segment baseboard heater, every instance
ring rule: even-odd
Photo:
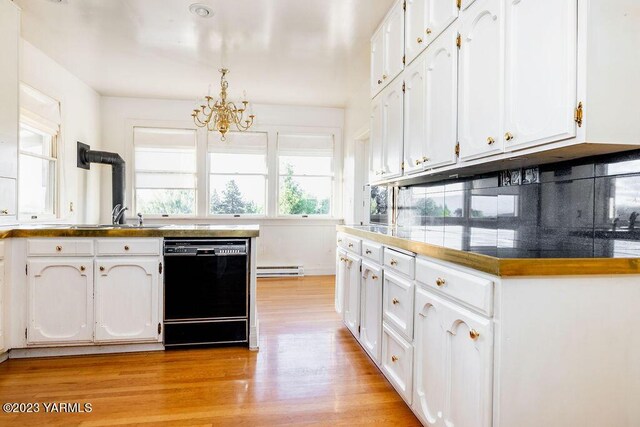
[[[300,277],[304,276],[304,268],[301,266],[257,266],[257,277]]]

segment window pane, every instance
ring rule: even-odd
[[[52,157],[52,136],[25,125],[20,125],[20,150],[26,152],[49,157]]]
[[[244,174],[267,174],[266,161],[266,154],[249,154],[227,153],[210,153],[210,172],[218,174],[231,174],[235,173]]]
[[[301,177],[290,175],[280,177],[279,195],[280,193],[279,208],[280,214],[287,215],[327,215],[331,213],[330,199],[331,201],[332,181],[331,177]]]
[[[41,159],[27,155],[20,155],[19,194],[20,205],[19,210],[21,213],[34,214],[54,214],[55,172],[55,161]]]
[[[279,156],[279,170],[281,175],[291,174],[296,175],[332,175],[332,157],[319,157],[297,156]]]
[[[144,214],[153,214],[160,215],[164,214],[173,215],[187,215],[195,213],[195,190],[183,189],[177,190],[155,189],[136,189],[136,202],[137,210]]]
[[[179,172],[185,172],[196,173],[196,155],[195,148],[191,149],[173,149],[151,148],[136,148],[135,159],[135,170],[154,171]]]
[[[145,188],[152,189],[195,189],[195,174],[178,174],[174,173],[170,174],[150,173],[136,173],[136,188],[141,189]]]
[[[265,198],[266,180],[263,175],[254,175],[250,176],[240,175],[210,175],[210,187],[209,212],[212,214],[263,214],[265,211]]]

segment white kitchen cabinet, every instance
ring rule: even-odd
[[[377,364],[380,364],[381,358],[382,310],[382,284],[383,272],[380,266],[371,262],[363,261],[362,264],[360,329],[359,340],[363,347]]]
[[[346,254],[345,269],[344,312],[343,315],[345,324],[351,331],[355,337],[359,337],[360,315],[360,269],[361,263],[360,258],[349,253]]]
[[[346,259],[346,252],[342,250],[338,250],[336,257],[336,271],[335,294],[334,299],[335,309],[337,313],[342,314],[344,310],[344,299],[346,276]]]
[[[492,422],[493,332],[491,320],[474,314],[459,306],[449,302],[422,288],[418,288],[416,292],[414,358],[414,409],[424,422],[430,425],[447,425],[489,427]]]
[[[386,323],[395,327],[398,332],[402,334],[405,339],[412,341],[413,337],[414,284],[413,282],[391,272],[385,267],[383,281],[383,317]]]
[[[505,147],[507,151],[524,148],[548,142],[571,138],[576,135],[577,126],[574,120],[574,110],[577,105],[577,32],[578,0],[507,0],[505,11],[505,41],[506,45],[505,68],[505,112],[504,129]]]
[[[93,304],[93,258],[87,257],[70,258],[30,259],[27,264],[28,313],[27,344],[47,344],[88,343],[92,342],[94,329]]]
[[[411,406],[413,379],[413,346],[385,323],[383,325],[382,352],[381,369],[387,378],[407,404]]]
[[[383,170],[381,173],[383,178],[390,178],[400,176],[402,172],[403,142],[403,88],[404,84],[402,79],[398,78],[382,92],[382,114],[383,136],[382,140],[383,156]]]
[[[384,157],[383,146],[383,114],[382,101],[383,97],[382,94],[373,100],[371,113],[370,128],[370,168],[369,175],[374,180],[380,179],[383,172],[383,161]]]
[[[404,174],[409,174],[422,171],[424,163],[428,160],[427,156],[426,135],[426,115],[426,84],[425,80],[426,66],[426,56],[422,55],[407,67],[404,74],[405,83],[404,104]]]
[[[404,17],[403,0],[398,0],[391,9],[374,35],[371,40],[371,96],[373,97],[383,89],[397,77],[404,68]]]
[[[458,128],[461,160],[469,160],[503,152],[504,140],[502,133],[504,61],[503,46],[503,18],[501,0],[476,0],[462,15],[460,25],[459,80]]]
[[[457,0],[407,0],[406,5],[405,34],[405,51],[407,64],[410,63],[452,23],[457,19],[459,11],[457,5]]]
[[[17,201],[16,197],[17,185],[16,179],[12,178],[6,178],[0,177],[0,220],[15,220],[17,212]]]
[[[383,89],[383,84],[384,64],[384,57],[383,59],[384,51],[384,27],[380,27],[371,39],[371,73],[370,77],[371,91],[371,96],[373,97]]]
[[[160,307],[160,258],[154,257],[147,258],[125,257],[117,258],[95,258],[95,318],[96,322],[95,335],[95,342],[126,341],[158,341],[160,336],[160,321],[159,317]]]
[[[3,246],[0,250],[0,354],[6,352],[5,343],[4,322],[4,318],[6,311],[4,304],[5,280],[5,266],[3,256],[4,243],[0,242],[0,246]]]
[[[20,17],[19,9],[11,1],[3,0],[0,3],[0,52],[2,52],[3,65],[0,69],[0,118],[0,177],[17,178],[17,164],[19,105],[18,97],[19,89],[19,51]],[[15,211],[15,206],[0,206],[0,209],[9,209]],[[13,200],[15,205],[15,190]]]

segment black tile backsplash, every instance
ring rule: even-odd
[[[597,256],[599,252],[606,253],[609,239],[616,246],[615,251],[637,254],[640,249],[640,150],[619,154],[589,158],[578,161],[541,165],[537,170],[536,180],[524,180],[533,183],[515,185],[510,182],[505,183],[502,171],[487,175],[400,188],[398,192],[397,227],[423,227],[429,230],[447,231],[446,239],[460,239],[460,242],[448,242],[455,246],[498,248],[501,257],[509,253],[509,247],[517,242],[518,250],[529,247],[533,250],[558,251],[558,256],[584,255]]]

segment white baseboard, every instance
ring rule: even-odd
[[[259,318],[256,322],[256,326],[254,327],[250,327],[249,336],[249,349],[251,350],[258,351],[259,349]]]
[[[330,266],[332,267],[309,268],[305,268],[305,276],[316,276],[331,275],[335,275],[335,266]]]
[[[60,347],[38,348],[22,348],[9,350],[9,358],[14,359],[43,357],[66,356],[88,355],[118,353],[142,352],[153,351],[161,351],[165,349],[162,343],[148,343],[144,344],[132,344],[110,345],[81,346],[75,347]]]
[[[9,352],[4,352],[6,353],[0,354],[0,363],[1,363],[9,359]]]

